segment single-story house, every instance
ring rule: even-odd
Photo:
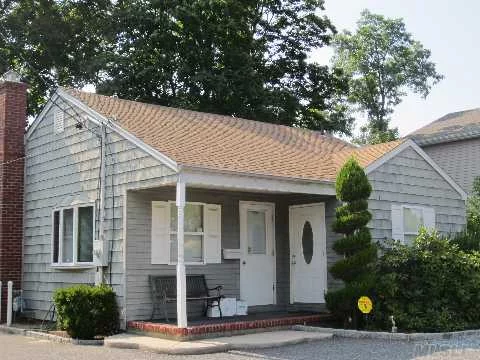
[[[480,109],[473,109],[450,113],[411,133],[408,137],[414,140],[445,172],[469,194],[471,194],[474,179],[480,176]]]
[[[148,275],[177,275],[179,307],[172,303],[169,311],[177,320],[178,327],[186,327],[188,318],[200,310],[192,303],[185,304],[185,274],[204,274],[209,287],[224,285],[224,295],[247,301],[250,311],[303,309],[323,310],[325,291],[339,285],[327,270],[337,258],[331,247],[337,236],[331,229],[336,207],[335,180],[337,172],[349,157],[355,156],[365,169],[373,188],[369,203],[373,217],[370,225],[374,240],[397,239],[408,243],[421,226],[434,227],[445,234],[461,231],[465,223],[465,192],[420,148],[410,139],[359,148],[337,138],[314,131],[230,117],[147,104],[75,90],[58,88],[25,134],[25,155],[22,288],[27,309],[37,318],[42,318],[51,305],[53,290],[70,284],[104,282],[111,284],[117,293],[123,322],[150,319],[152,308]],[[8,88],[20,89],[20,84],[10,81]]]

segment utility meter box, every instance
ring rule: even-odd
[[[105,267],[103,266],[108,266],[108,248],[107,246],[108,242],[106,241],[98,240],[94,240],[93,243],[93,261],[94,265]]]

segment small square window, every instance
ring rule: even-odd
[[[423,210],[419,208],[411,208],[405,207],[404,210],[404,229],[405,233],[418,233],[419,228],[424,225],[424,221]]]

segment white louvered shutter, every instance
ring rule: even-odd
[[[424,226],[428,229],[430,230],[435,229],[436,225],[435,220],[435,210],[432,208],[424,208],[423,210],[424,222]]]
[[[170,256],[170,207],[168,202],[156,201],[152,201],[152,215],[151,238],[151,264],[168,264]]]
[[[392,232],[392,239],[397,240],[404,242],[403,216],[403,209],[401,205],[396,204],[392,204],[391,206],[391,210]]]
[[[221,206],[213,204],[206,204],[204,207],[204,235],[205,263],[221,263]]]

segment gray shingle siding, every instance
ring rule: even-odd
[[[370,173],[368,177],[372,185],[373,191],[370,198],[369,207],[373,217],[369,225],[374,240],[381,241],[392,238],[391,209],[391,203],[428,206],[435,208],[436,227],[443,234],[453,233],[462,230],[465,224],[465,202],[459,193],[415,151],[411,147],[406,149]]]
[[[462,140],[453,142],[443,143],[428,146],[424,146],[423,149],[438,165],[468,193],[471,194],[473,181],[475,177],[480,176],[480,138],[474,138],[476,139]]]

